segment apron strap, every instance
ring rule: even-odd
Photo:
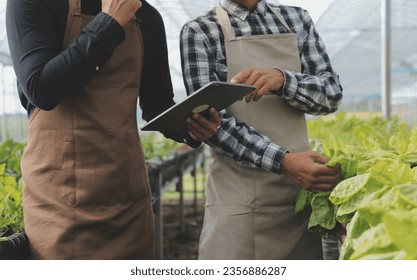
[[[280,13],[275,9],[273,9],[269,4],[267,5],[270,10],[274,13],[282,25],[286,28],[289,33],[293,33],[290,28],[289,26],[284,19],[281,13]]]
[[[222,30],[225,37],[225,41],[232,41],[236,39],[236,37],[233,29],[231,25],[229,16],[227,12],[220,6],[217,6],[215,11],[217,15],[219,24],[221,25]],[[268,8],[273,12],[280,22],[286,29],[289,33],[293,33],[281,14],[275,9],[274,9],[269,5],[268,4]]]
[[[66,28],[63,41],[62,44],[62,50],[65,50],[70,42],[69,43],[69,39],[72,35],[72,32],[74,32],[72,27],[76,24],[80,26],[81,26],[81,21],[76,19],[77,16],[78,18],[81,14],[81,0],[68,0],[69,5],[68,8],[69,8],[68,13],[67,19]]]
[[[69,13],[76,14],[81,14],[81,0],[69,0]]]
[[[223,33],[225,37],[225,41],[231,41],[236,39],[233,28],[232,27],[230,21],[229,16],[225,10],[220,6],[217,6],[216,8],[216,12],[218,19],[218,21],[221,26]]]

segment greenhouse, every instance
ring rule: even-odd
[[[340,80],[343,96],[336,111],[329,114],[301,109],[288,100],[279,108],[296,107],[287,116],[303,116],[306,133],[293,134],[292,120],[278,129],[285,131],[276,134],[255,117],[240,117],[250,115],[233,101],[227,109],[233,120],[242,119],[244,124],[236,130],[242,138],[237,138],[236,132],[220,137],[199,137],[207,143],[192,146],[196,135],[188,134],[193,140],[171,137],[169,133],[143,131],[142,111],[136,98],[134,129],[125,127],[123,121],[104,113],[96,125],[103,128],[103,133],[95,138],[71,135],[69,127],[62,128],[57,137],[50,133],[56,124],[52,121],[43,127],[37,123],[28,128],[28,113],[21,104],[6,31],[6,0],[0,0],[0,259],[32,259],[33,246],[25,229],[22,193],[27,183],[23,181],[21,167],[22,157],[39,156],[39,163],[34,160],[25,162],[26,168],[38,166],[40,172],[49,172],[42,164],[56,150],[63,153],[51,159],[52,167],[44,182],[55,182],[57,174],[70,174],[68,163],[59,165],[60,160],[73,159],[74,178],[70,177],[59,188],[65,207],[86,195],[82,190],[74,194],[68,192],[70,181],[85,171],[86,182],[94,182],[102,170],[116,170],[119,175],[106,177],[105,186],[113,184],[129,184],[145,170],[145,181],[149,186],[153,232],[153,259],[164,260],[229,259],[281,259],[362,260],[417,260],[417,51],[417,0],[329,0],[317,1],[321,7],[316,11],[311,1],[287,1],[267,0],[269,4],[299,6],[309,11],[334,71]],[[166,36],[169,68],[174,94],[173,101],[178,104],[187,98],[183,67],[184,59],[197,59],[200,54],[193,54],[186,58],[181,54],[180,33],[186,23],[217,6],[218,0],[197,1],[185,0],[146,0],[162,15]],[[276,224],[261,224],[271,218],[265,212],[275,213],[279,205],[263,209],[255,208],[263,203],[287,203],[271,198],[275,196],[292,196],[292,191],[275,192],[268,181],[297,187],[289,206],[294,220],[306,215],[302,234],[315,234],[321,255],[298,255],[296,251],[283,255],[270,253],[260,239],[275,240],[285,249],[285,243],[294,242],[286,234],[274,239],[257,232],[269,227],[272,234]],[[277,169],[289,155],[309,153],[313,163],[329,170],[326,178],[311,180],[317,187],[303,185],[305,181],[292,176],[290,170]],[[136,163],[136,146],[130,148],[121,138],[113,139],[120,154],[126,153],[126,161],[112,167],[107,161],[118,160],[108,149],[112,147],[105,138],[118,133],[132,136],[130,131],[138,131],[140,158],[146,166]],[[250,159],[251,155],[280,136],[285,144],[271,143],[269,147],[288,145],[278,163],[267,163],[278,159],[279,149],[269,159]],[[199,38],[211,38],[202,44],[210,51],[215,47],[216,30],[226,30],[223,24],[215,27],[199,22],[203,32]],[[325,86],[317,88],[315,84],[306,87],[310,95],[305,103],[328,98],[330,104],[337,96],[317,97]],[[36,108],[33,114],[44,116],[60,117],[56,111]],[[100,147],[100,160],[92,159],[88,149],[93,143]],[[95,259],[123,259],[123,253],[109,257],[104,252],[90,255]],[[76,151],[85,152],[85,162],[91,162],[91,170],[85,170],[77,165],[84,166]],[[38,136],[50,141],[49,147],[32,140]],[[225,39],[226,59],[230,64],[227,54],[235,41],[230,42]],[[334,174],[339,170],[331,188],[323,188]],[[307,165],[305,154],[292,167]],[[223,57],[215,58],[217,78]],[[303,91],[301,79],[297,75],[295,90]],[[236,240],[249,245],[245,249],[233,247]],[[106,123],[114,123],[118,128],[117,133],[106,128]],[[230,187],[229,192],[213,188],[217,184]],[[270,193],[261,195],[258,187],[261,183]],[[215,133],[226,133],[220,120]],[[241,47],[242,60],[252,56]],[[239,144],[248,148],[240,154],[235,150]],[[253,179],[254,184],[239,188],[235,187]],[[78,111],[95,120],[94,112]],[[97,207],[98,200],[93,199],[89,208]],[[84,84],[86,94],[95,90]],[[250,223],[255,233],[246,234]],[[125,105],[123,101],[114,102],[115,107]],[[44,129],[45,134],[33,132],[37,128]],[[109,76],[100,80],[104,84],[111,80]],[[217,254],[209,248],[219,246]],[[235,204],[227,209],[228,199]],[[273,97],[266,93],[260,100]],[[54,138],[64,142],[54,145]],[[78,258],[90,259],[87,253]],[[286,101],[285,91],[279,99]],[[276,103],[270,103],[264,114]],[[90,226],[87,222],[76,229]],[[251,43],[241,39],[243,46]],[[262,215],[262,219],[248,219]],[[115,191],[112,196],[123,196]],[[117,211],[114,216],[126,214]],[[199,63],[190,62],[191,68]],[[56,256],[45,259],[62,259]],[[284,18],[292,16],[283,12]],[[84,132],[90,129],[86,124]],[[304,136],[306,145],[301,143]]]

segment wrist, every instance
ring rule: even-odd
[[[280,173],[284,174],[288,172],[288,169],[287,168],[289,159],[291,156],[289,152],[290,151],[286,151],[283,155],[281,160],[280,167]]]
[[[285,81],[285,72],[279,68],[275,67],[274,66],[273,71],[274,69],[278,76],[278,84],[276,89],[272,90],[272,92],[278,93],[282,91]]]

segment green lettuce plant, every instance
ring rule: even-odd
[[[401,237],[404,232],[415,232],[411,227],[417,228],[415,215],[417,210],[417,146],[417,127],[410,128],[405,124],[396,119],[387,120],[377,116],[366,119],[348,118],[343,114],[339,114],[333,119],[317,119],[308,121],[311,148],[330,157],[329,167],[340,163],[342,171],[342,178],[331,192],[325,192],[316,194],[301,190],[298,195],[295,209],[297,213],[301,211],[306,207],[311,207],[312,211],[308,226],[309,230],[318,231],[322,236],[326,236],[336,227],[337,223],[347,225],[347,237],[342,247],[340,259],[417,259],[416,239],[417,233],[410,237]]]
[[[24,226],[23,221],[22,196],[23,184],[21,177],[20,163],[25,145],[9,140],[0,145],[0,237],[6,233],[11,231],[16,232],[22,231]]]

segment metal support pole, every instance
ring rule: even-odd
[[[202,171],[202,181],[201,179],[202,184],[202,188],[201,193],[202,191],[203,198],[205,198],[206,192],[206,160],[205,150],[203,146],[202,157],[202,159],[200,167]]]
[[[197,207],[197,156],[194,152],[193,157],[193,167],[191,174],[193,178],[194,193],[193,205],[194,211],[194,215],[197,215],[198,212]]]
[[[391,116],[391,17],[390,12],[391,0],[381,0],[381,71],[381,108],[383,116],[388,120]]]
[[[2,102],[2,113],[0,114],[1,122],[1,141],[2,143],[7,140],[7,125],[6,103],[6,93],[4,77],[4,65],[2,64],[0,64],[0,78],[2,83],[1,87],[2,89],[0,93],[1,94]]]
[[[183,181],[183,177],[182,170],[180,175],[179,173],[179,181],[177,184],[177,188],[179,192],[180,196],[179,200],[179,223],[180,233],[182,237],[185,233],[185,219],[184,196]]]
[[[155,247],[156,259],[162,260],[163,258],[163,225],[162,192],[161,190],[162,186],[162,173],[159,169],[156,182],[155,191],[155,198],[156,200],[154,204],[155,220]]]

